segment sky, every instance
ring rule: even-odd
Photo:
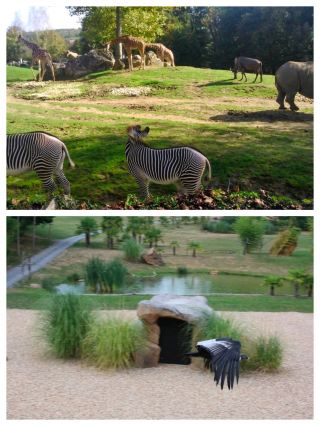
[[[30,31],[50,29],[80,28],[81,25],[78,17],[71,17],[68,10],[63,6],[48,6],[44,7],[38,6],[28,6],[13,4],[11,7],[10,4],[6,6],[6,12],[7,18],[6,20],[7,28],[13,24],[18,24],[26,31]]]

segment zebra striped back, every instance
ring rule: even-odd
[[[193,193],[200,187],[202,175],[207,165],[210,177],[210,163],[204,155],[190,147],[186,147],[159,149],[151,148],[144,144],[140,137],[148,135],[149,129],[147,128],[142,132],[140,126],[133,126],[128,129],[129,138],[127,143],[125,152],[128,163],[129,170],[138,182],[141,191],[145,196],[148,195],[148,186],[150,181],[163,184],[180,181],[187,193]]]

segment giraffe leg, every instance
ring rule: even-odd
[[[34,61],[32,58],[31,63],[31,67],[30,68],[33,74],[33,77],[36,82],[36,79],[37,81],[36,76],[34,72],[33,65],[34,65]]]
[[[48,64],[51,70],[53,80],[55,83],[55,76],[53,64],[50,60],[50,62],[48,62]]]
[[[141,70],[141,66],[142,64],[142,69],[145,69],[145,49],[143,48],[139,51],[141,58],[141,63],[140,68]]]
[[[43,81],[44,72],[42,72],[43,69],[43,65],[42,61],[39,60],[38,63],[38,68],[39,82]]]

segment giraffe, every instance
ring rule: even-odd
[[[147,44],[146,45],[146,49],[150,49],[155,50],[161,61],[164,62],[165,60],[170,63],[172,67],[175,67],[174,58],[173,52],[164,45],[160,43],[149,43]]]
[[[33,64],[38,60],[39,81],[42,81],[46,70],[46,65],[48,64],[51,70],[53,81],[55,81],[55,77],[53,65],[51,55],[47,50],[40,48],[37,44],[30,42],[19,35],[18,38],[18,42],[20,42],[32,50],[31,70],[36,81],[36,79],[33,68]]]
[[[128,35],[123,35],[107,43],[107,50],[109,50],[110,46],[111,46],[118,43],[122,43],[123,47],[125,50],[128,57],[129,68],[129,72],[133,70],[132,59],[132,51],[136,49],[139,51],[141,58],[141,62],[143,70],[145,67],[145,43],[142,39]],[[141,70],[141,66],[140,64],[140,68]]]

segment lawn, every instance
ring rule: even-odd
[[[137,193],[137,185],[128,171],[124,153],[127,125],[137,123],[151,128],[148,144],[157,148],[189,146],[201,151],[208,157],[212,166],[213,179],[211,183],[215,189],[226,189],[248,191],[267,190],[279,197],[289,197],[300,202],[313,198],[313,107],[311,103],[300,101],[301,113],[278,112],[275,97],[274,77],[265,75],[263,83],[252,84],[250,75],[247,83],[232,80],[232,73],[228,71],[184,67],[138,70],[131,73],[110,71],[93,74],[84,79],[72,82],[43,83],[23,82],[25,70],[20,80],[16,67],[8,67],[7,133],[25,132],[37,130],[49,132],[60,138],[66,143],[76,168],[71,170],[65,161],[65,172],[71,184],[72,192],[79,208],[104,208],[114,202],[125,201],[128,195]],[[33,172],[8,178],[8,208],[41,207],[46,200],[39,181]],[[175,185],[154,185],[151,190],[154,195],[175,194]],[[117,95],[112,90],[149,89],[149,94],[141,96]]]
[[[214,309],[218,311],[225,311],[288,312],[292,311],[309,313],[313,313],[313,299],[304,297],[297,298],[285,296],[278,296],[272,297],[264,295],[259,296],[245,295],[247,296],[223,295],[216,295],[214,296],[207,296],[208,304]],[[7,291],[7,308],[12,309],[25,309],[42,310],[48,308],[53,294],[41,289],[13,289]],[[114,309],[118,310],[129,309],[136,309],[140,300],[148,300],[152,296],[140,295],[101,295],[99,296],[81,296],[92,309]]]

